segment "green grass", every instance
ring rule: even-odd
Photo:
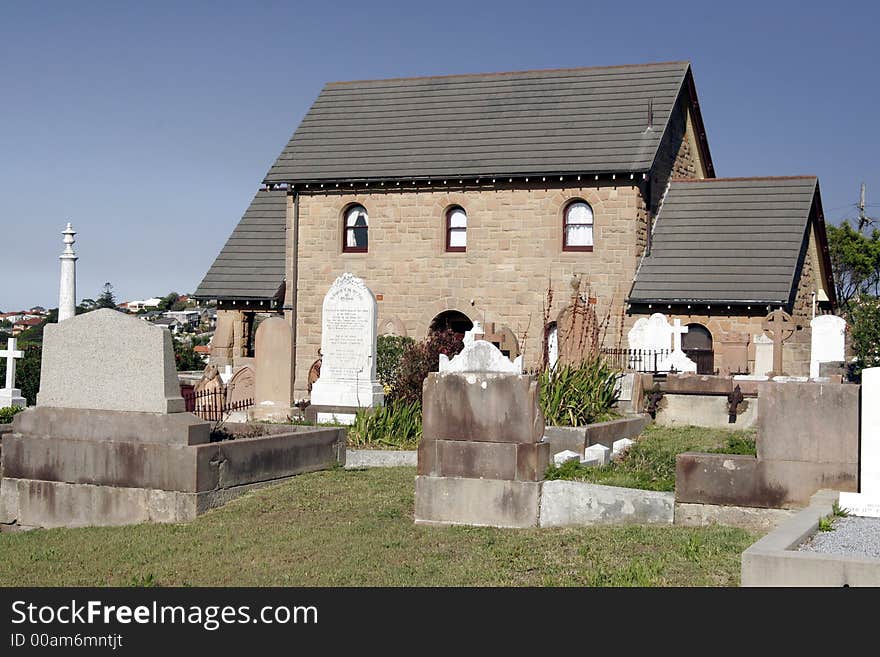
[[[675,456],[680,453],[690,451],[729,453],[748,453],[749,445],[754,455],[754,432],[746,431],[731,432],[726,430],[695,427],[679,427],[673,428],[650,425],[621,458],[603,467],[585,467],[574,461],[570,461],[559,467],[550,466],[546,475],[548,479],[566,479],[608,485],[659,491],[673,491],[675,484]],[[744,451],[731,451],[737,449]]]
[[[413,468],[378,468],[367,470],[334,470],[302,475],[280,485],[255,491],[186,524],[46,530],[0,534],[0,584],[19,586],[307,586],[378,585],[403,586],[737,586],[739,579],[741,552],[758,537],[743,530],[721,526],[701,528],[629,526],[607,526],[519,530],[466,527],[426,527],[413,524]]]

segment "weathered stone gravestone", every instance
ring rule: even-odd
[[[231,378],[227,385],[226,394],[226,400],[229,405],[246,403],[255,399],[255,375],[254,370],[250,367],[246,366],[239,369]]]
[[[177,493],[191,493],[196,478],[185,470],[192,458],[184,448],[210,442],[210,424],[185,411],[176,374],[174,355],[168,331],[113,310],[102,309],[45,326],[42,360],[41,383],[36,406],[15,416],[12,432],[3,442],[3,478],[0,487],[0,506],[7,520],[30,526],[55,526],[121,524],[155,519],[178,520]]]
[[[415,523],[518,527],[537,526],[541,483],[550,458],[550,444],[543,441],[544,419],[538,404],[539,390],[536,378],[521,373],[493,344],[478,340],[467,346],[443,367],[443,371],[430,374],[424,385],[423,434],[419,447],[415,500]]]
[[[784,376],[783,368],[783,345],[785,341],[791,337],[798,328],[800,328],[789,314],[780,309],[772,312],[765,317],[762,323],[762,328],[768,335],[772,341],[773,345],[773,371],[767,375],[771,377]]]
[[[574,297],[571,304],[560,314],[557,323],[558,362],[564,365],[578,365],[598,354],[599,342],[599,325],[595,310],[589,302],[585,302],[578,297]]]
[[[206,367],[201,378],[194,387],[194,412],[203,417],[219,417],[223,410],[226,390],[220,373],[215,365],[211,364]]]
[[[311,408],[318,421],[352,422],[358,408],[380,406],[384,399],[383,388],[376,377],[377,308],[375,296],[362,280],[349,273],[344,273],[333,283],[325,297],[322,308],[322,333],[321,344],[322,360],[320,377],[313,385],[311,393]]]
[[[840,492],[839,505],[854,515],[872,517],[880,517],[880,367],[862,369],[861,398],[860,410],[861,414],[859,472],[859,493]]]
[[[810,378],[816,378],[820,377],[820,364],[824,362],[843,362],[845,358],[845,339],[846,323],[843,318],[832,315],[820,315],[811,320],[811,341]]]
[[[267,420],[284,421],[293,414],[292,383],[292,357],[293,343],[291,327],[282,316],[268,318],[261,322],[256,332],[255,339],[254,405],[248,413],[254,420]]]
[[[172,413],[185,411],[176,372],[171,334],[166,330],[110,309],[101,309],[45,326],[41,370],[41,387],[37,397],[37,406],[63,408],[155,413]]]
[[[345,461],[345,430],[307,427],[265,427],[264,434],[241,440],[211,441],[212,424],[182,410],[183,404],[176,381],[175,362],[166,330],[111,310],[98,310],[46,327],[39,404],[16,415],[10,433],[3,438],[3,477],[0,483],[0,523],[29,527],[83,526],[186,521],[251,489],[299,473],[327,468]],[[167,389],[173,380],[177,395]],[[234,429],[225,423],[228,438]]]
[[[17,349],[17,342],[16,338],[7,338],[7,350],[0,350],[0,359],[6,359],[6,368],[5,387],[0,390],[0,408],[9,407],[18,407],[23,408],[27,406],[26,400],[21,395],[21,390],[15,388],[16,360],[24,357],[24,352]]]

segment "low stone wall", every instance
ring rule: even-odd
[[[652,418],[647,414],[639,414],[610,421],[588,425],[583,427],[565,427],[547,426],[544,433],[545,439],[551,444],[550,453],[554,454],[564,450],[570,450],[582,453],[586,447],[596,444],[601,444],[607,447],[612,448],[615,441],[625,438],[634,438],[639,435],[650,422]]]
[[[805,506],[816,491],[825,488],[855,491],[857,483],[857,467],[838,464],[783,460],[765,460],[751,456],[687,452],[676,457],[676,501],[686,503],[713,504],[769,508],[788,508]]]
[[[771,530],[792,516],[796,511],[787,509],[760,508],[722,505],[681,503],[675,502],[675,524],[690,527],[701,527],[716,524],[739,527],[751,531],[760,531],[765,532]]]
[[[541,496],[539,524],[543,527],[602,524],[672,524],[674,519],[674,494],[670,493],[601,485],[572,481],[544,481]]]
[[[860,387],[855,385],[774,382],[760,384],[758,401],[761,406],[756,443],[758,457],[695,453],[678,454],[676,461],[676,500],[681,503],[714,504],[750,507],[785,508],[805,506],[816,491],[825,489],[856,492],[858,483]]]
[[[747,587],[790,586],[880,586],[880,560],[863,557],[797,551],[798,546],[817,531],[819,519],[832,513],[833,505],[839,495],[833,491],[823,491],[812,497],[810,505],[749,547],[742,555],[741,576],[741,585]]]
[[[657,411],[655,420],[657,425],[670,427],[691,426],[736,430],[753,428],[758,422],[759,399],[747,398],[741,402],[735,423],[729,423],[729,406],[726,396],[686,394],[664,394]]]
[[[404,466],[413,467],[417,466],[417,450],[356,450],[348,449],[346,453],[345,468],[350,469],[377,467],[399,467]]]
[[[0,484],[0,522],[40,527],[129,524],[150,521],[173,522],[186,521],[254,487],[274,483],[294,475],[345,464],[345,429],[276,425],[225,424],[225,428],[237,439],[202,443],[203,427],[197,422],[187,423],[189,413],[161,417],[160,425],[170,416],[181,431],[174,435],[162,433],[161,427],[148,424],[139,439],[113,440],[112,430],[102,438],[92,435],[75,438],[75,430],[56,429],[65,437],[36,433],[10,433],[4,437],[3,478]],[[15,429],[40,427],[53,418],[49,415],[25,417]],[[79,426],[75,417],[69,426]],[[117,427],[118,423],[110,422],[109,428]],[[81,426],[94,427],[89,421]]]

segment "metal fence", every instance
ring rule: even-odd
[[[630,371],[655,374],[661,372],[660,367],[664,360],[672,351],[668,350],[626,349],[603,348],[601,352],[609,364],[616,369]]]
[[[187,386],[186,388],[182,387],[181,393],[185,403],[185,410],[194,414],[207,421],[217,422],[226,418],[231,412],[244,410],[254,405],[254,399],[248,399],[228,402],[226,398],[226,390],[221,388],[210,389],[197,392]]]

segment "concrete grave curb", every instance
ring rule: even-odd
[[[741,563],[741,587],[796,586],[880,586],[880,560],[871,558],[797,551],[797,547],[816,532],[821,518],[830,514],[839,495],[837,491],[821,490],[812,497],[810,505],[766,535],[743,552]]]

